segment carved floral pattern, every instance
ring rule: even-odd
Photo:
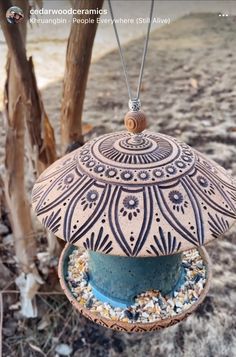
[[[123,206],[120,210],[124,218],[127,214],[129,220],[132,220],[133,217],[137,217],[138,213],[140,213],[139,204],[137,197],[130,195],[132,196],[126,196],[123,201]]]
[[[236,218],[236,186],[231,176],[222,168],[185,144],[165,135],[146,131],[137,137],[125,132],[121,132],[105,135],[89,142],[82,147],[55,162],[40,176],[33,189],[32,203],[37,215],[44,225],[60,237],[73,244],[108,254],[128,256],[151,256],[173,254],[205,243],[225,233]]]
[[[173,207],[173,210],[177,210],[178,212],[181,211],[184,215],[185,211],[185,207],[186,209],[188,206],[188,201],[184,200],[183,195],[181,192],[174,190],[169,193],[169,197],[170,201],[173,203],[172,209]]]

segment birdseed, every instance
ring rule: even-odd
[[[206,282],[206,267],[197,249],[190,250],[183,253],[182,265],[185,270],[185,280],[181,287],[171,295],[162,296],[160,292],[156,290],[150,290],[138,295],[135,300],[134,304],[127,308],[113,307],[108,303],[100,301],[93,295],[92,288],[89,284],[88,265],[88,255],[87,251],[83,252],[79,249],[75,248],[69,258],[67,275],[66,279],[70,290],[78,302],[80,304],[94,313],[100,314],[101,316],[112,320],[133,323],[139,322],[144,323],[155,322],[162,319],[173,317],[183,312],[191,307],[199,298]]]

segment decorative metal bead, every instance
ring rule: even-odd
[[[144,130],[146,129],[147,122],[145,114],[141,111],[129,111],[126,115],[124,119],[124,122],[126,127],[128,131],[135,134],[140,133]]]
[[[141,103],[140,99],[134,98],[136,99],[129,100],[129,107],[130,111],[134,111],[135,112],[140,110],[141,108]]]

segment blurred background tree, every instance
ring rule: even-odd
[[[92,52],[92,48],[97,28],[97,24],[96,19],[99,15],[77,15],[73,16],[77,19],[81,18],[94,20],[94,23],[82,23],[78,24],[75,22],[72,24],[67,46],[66,63],[64,79],[61,115],[61,129],[62,147],[64,153],[67,149],[69,152],[71,145],[73,147],[78,146],[83,144],[82,124],[82,113],[88,75]],[[74,7],[77,9],[101,9],[103,4],[103,0],[96,0],[92,1],[84,0],[79,1],[74,1]]]
[[[31,213],[25,185],[25,176],[31,167],[35,178],[57,158],[54,132],[45,110],[37,84],[32,58],[27,58],[26,46],[27,30],[27,20],[13,27],[6,20],[5,15],[7,10],[13,5],[10,0],[0,1],[1,25],[8,48],[8,56],[6,68],[7,74],[4,96],[4,110],[6,126],[5,167],[2,177],[2,193],[6,199],[1,201],[6,204],[10,223],[14,238],[15,253],[18,264],[18,275],[16,282],[22,294],[22,312],[25,316],[33,317],[38,313],[32,299],[39,286],[43,282],[37,267],[36,255],[37,251],[36,242],[37,233],[34,229],[33,219]],[[72,23],[67,46],[66,65],[62,100],[61,117],[61,137],[63,153],[83,144],[82,125],[82,112],[88,74],[91,59],[92,49],[97,27],[96,17],[100,15],[92,15],[95,20],[93,24]],[[79,0],[71,2],[76,9],[102,8],[103,0]],[[57,256],[61,250],[56,238],[48,232],[48,253],[51,258]],[[30,16],[29,12],[30,6],[28,0],[15,0],[13,6],[18,6],[23,10],[26,20]],[[43,7],[43,1],[35,1],[34,6]],[[78,15],[82,18],[88,18],[88,15]],[[28,161],[32,165],[26,165],[25,155]]]

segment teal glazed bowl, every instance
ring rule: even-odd
[[[204,247],[199,247],[198,250],[204,263],[206,267],[206,282],[204,287],[197,301],[188,308],[181,313],[172,317],[157,320],[154,322],[149,323],[133,322],[132,323],[120,321],[115,321],[111,319],[101,316],[98,312],[94,312],[78,302],[76,298],[72,293],[69,286],[67,281],[69,256],[73,251],[76,247],[67,244],[62,252],[59,262],[58,271],[61,286],[65,294],[73,306],[84,316],[90,320],[107,328],[110,328],[114,330],[126,332],[145,332],[159,330],[173,325],[185,319],[194,312],[203,301],[209,291],[212,274],[211,262],[209,256],[207,252]]]

